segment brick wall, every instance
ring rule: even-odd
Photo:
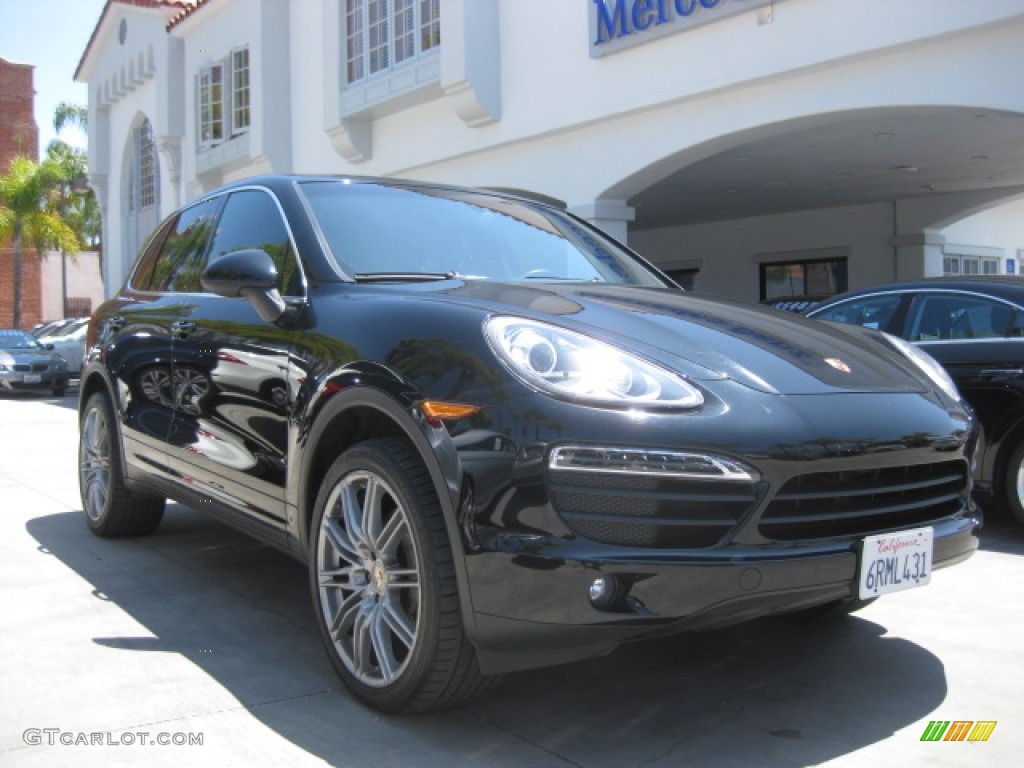
[[[28,65],[14,64],[0,58],[0,172],[5,172],[11,158],[19,154],[27,155],[34,160],[38,160],[38,130],[34,117],[34,104],[33,67]]]
[[[38,129],[33,115],[34,105],[33,66],[14,64],[0,58],[0,174],[6,173],[11,158],[20,154],[26,155],[34,160],[38,160]],[[41,320],[41,280],[39,259],[31,246],[23,251],[21,328],[30,328]],[[7,242],[0,245],[0,327],[11,327],[13,320],[13,250]]]
[[[40,260],[34,248],[23,249],[21,328],[29,329],[44,319],[41,315],[42,298],[41,293],[41,269]],[[3,246],[0,250],[0,327],[13,327],[13,307],[14,303],[13,284],[13,273],[14,265],[13,248]]]

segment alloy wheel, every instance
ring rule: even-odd
[[[420,578],[419,557],[407,515],[395,492],[383,478],[371,471],[354,471],[341,478],[328,498],[317,539],[316,562],[320,603],[331,640],[345,668],[361,683],[372,688],[383,688],[398,681],[412,657],[419,632],[420,606]]]
[[[101,408],[93,407],[88,412],[83,422],[79,453],[79,464],[80,480],[86,515],[93,521],[100,520],[106,507],[109,491],[111,466],[110,462],[111,440],[106,416]]]

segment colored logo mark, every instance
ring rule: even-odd
[[[987,741],[997,725],[997,721],[930,721],[921,737],[920,741]]]

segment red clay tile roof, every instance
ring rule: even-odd
[[[112,5],[124,5],[150,9],[161,9],[177,11],[170,19],[167,25],[168,30],[174,25],[192,13],[200,6],[206,4],[210,0],[107,0],[100,17],[92,33],[74,74],[74,79],[77,81],[84,62],[91,50],[97,34],[107,15]]]
[[[167,26],[168,31],[169,30],[197,11],[201,7],[209,3],[211,0],[191,0],[187,3],[179,3],[188,7],[185,7],[171,19]]]

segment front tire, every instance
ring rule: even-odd
[[[103,537],[114,537],[146,535],[156,530],[162,520],[165,504],[165,498],[131,491],[125,485],[116,425],[109,401],[103,393],[95,393],[90,397],[82,411],[80,419],[79,480],[81,498],[86,521],[93,533]]]
[[[1020,526],[1024,526],[1024,441],[1013,452],[1007,460],[1004,484],[1004,499],[1006,508]]]
[[[480,674],[475,651],[464,634],[451,550],[442,513],[433,485],[419,457],[402,440],[378,439],[358,444],[339,457],[328,471],[317,499],[311,530],[310,584],[320,631],[332,663],[347,688],[362,702],[383,712],[412,712],[434,710],[461,704],[487,690],[497,680]]]

